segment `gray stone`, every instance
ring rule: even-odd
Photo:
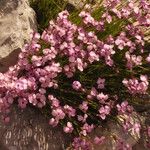
[[[83,8],[87,2],[87,0],[64,0],[68,2],[77,8]],[[99,0],[89,0],[88,3],[94,5],[99,3],[101,1]]]
[[[58,128],[52,128],[48,123],[48,121],[40,111],[34,108],[29,107],[22,111],[16,106],[15,107],[13,106],[12,112],[10,115],[11,119],[9,123],[4,125],[4,124],[0,122],[0,150],[8,150],[6,149],[13,150],[62,150],[66,148],[64,148],[70,141],[71,143],[71,137],[68,136],[63,133],[62,128],[56,127]]]
[[[63,150],[67,149],[68,145],[71,143],[72,139],[71,135],[64,134],[61,127],[52,128],[52,127],[48,125],[48,120],[38,109],[31,107],[26,108],[25,110],[20,110],[15,104],[12,109],[12,113],[10,115],[11,119],[9,123],[5,125],[0,122],[0,150]],[[114,121],[110,121],[106,124],[107,128],[98,127],[92,132],[90,136],[92,140],[92,142],[95,136],[99,136],[99,137],[103,135],[106,136],[106,142],[102,145],[93,145],[93,149],[91,150],[116,150],[115,146],[114,137],[120,137],[132,146],[136,147],[136,149],[134,150],[146,150],[143,146],[142,144],[141,144],[137,146],[136,143],[138,143],[139,138],[134,137],[129,134],[127,134],[123,131],[121,126]]]
[[[32,8],[30,8],[28,0],[0,0],[0,72],[3,72],[7,70],[9,66],[13,65],[16,63],[20,49],[24,44],[24,43],[30,39],[30,34],[32,31],[37,29],[36,24],[37,26],[36,20],[35,13]]]
[[[104,127],[98,127],[92,132],[90,136],[91,136],[92,142],[95,136],[96,136],[100,137],[104,135],[106,138],[105,142],[101,145],[93,145],[93,150],[116,150],[116,143],[115,139],[117,138],[121,139],[125,142],[129,144],[130,146],[136,150],[146,150],[143,143],[140,139],[140,135],[134,134],[130,132],[126,132],[124,131],[122,125],[121,127],[121,123],[122,121],[121,116],[118,116],[118,122],[112,120],[107,122],[105,125],[105,129]],[[134,113],[132,116],[132,121],[137,123],[143,124],[145,120],[146,119],[142,117],[138,115],[140,114]]]

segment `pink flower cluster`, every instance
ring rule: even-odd
[[[111,110],[109,106],[105,105],[107,106],[102,106],[99,110],[99,115],[103,120],[107,117],[106,116],[110,114],[110,110]]]
[[[73,126],[71,122],[67,122],[67,126],[64,127],[64,132],[67,133],[72,133],[73,129]]]
[[[116,106],[119,113],[120,114],[131,114],[133,111],[133,107],[129,105],[127,101],[122,102],[121,104],[117,104]]]
[[[117,145],[116,148],[119,150],[132,150],[132,148],[127,142],[120,138],[119,137],[116,141]]]
[[[127,60],[127,67],[130,69],[134,68],[132,67],[135,66],[142,65],[142,56],[130,55],[130,53],[128,52],[126,52],[125,56]]]
[[[140,82],[135,78],[127,80],[128,79],[124,79],[123,82],[123,83],[128,89],[131,94],[145,94],[147,90],[149,85],[148,78],[146,75],[141,75],[140,78]]]
[[[83,150],[81,149],[85,150],[89,150],[93,147],[91,147],[91,143],[86,139],[84,139],[80,137],[76,138],[75,137],[73,143],[72,146],[73,144],[73,149],[76,150],[81,150],[79,149]]]
[[[94,139],[94,143],[97,144],[103,144],[105,141],[106,137],[103,136],[99,137],[96,136]]]
[[[133,116],[135,112],[132,106],[127,103],[129,102],[125,101],[123,102],[119,105],[118,103],[117,106],[118,114],[122,116],[123,117],[122,120],[123,118],[123,123],[122,123],[124,130],[129,132],[130,130],[131,134],[140,136],[138,135],[140,135],[141,126],[139,122],[133,121]]]
[[[94,19],[89,12],[82,11],[79,15],[83,20],[84,23],[89,26],[94,26],[97,30],[101,31],[102,30],[104,25],[104,21],[99,21],[99,22]]]
[[[105,85],[105,79],[100,78],[99,77],[97,81],[98,89],[104,89]]]

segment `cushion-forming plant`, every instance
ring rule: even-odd
[[[137,102],[134,98],[136,97],[149,95],[150,89],[149,87],[150,71],[149,67],[150,63],[150,54],[146,47],[148,43],[145,39],[145,34],[144,30],[148,29],[150,25],[150,4],[145,0],[140,0],[139,3],[129,0],[122,6],[121,0],[106,0],[95,12],[91,11],[90,6],[86,5],[84,9],[78,14],[78,20],[69,15],[68,11],[62,11],[55,20],[51,20],[48,27],[44,30],[42,34],[37,33],[33,33],[31,42],[26,44],[19,55],[19,59],[17,64],[9,69],[6,73],[0,73],[0,111],[5,122],[9,121],[9,114],[14,103],[17,103],[20,108],[24,109],[30,105],[41,109],[49,118],[49,124],[55,127],[59,124],[61,124],[65,133],[73,133],[76,137],[72,144],[72,149],[78,150],[81,149],[86,150],[91,149],[91,143],[87,138],[89,133],[96,127],[103,124],[109,120],[117,118],[118,115],[123,116],[122,128],[126,131],[131,132],[139,135],[142,125],[138,122],[132,122],[132,114],[137,111],[136,106]],[[120,139],[117,139],[116,149],[131,149],[129,145]],[[147,126],[145,133],[145,146],[150,147],[150,127]],[[99,145],[107,139],[103,136],[101,137],[95,137],[94,142]]]

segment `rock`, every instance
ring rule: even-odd
[[[65,0],[77,8],[79,8],[83,7],[84,4],[86,0]]]
[[[61,127],[52,128],[48,123],[48,119],[46,119],[44,115],[36,108],[32,107],[28,107],[24,110],[21,111],[16,105],[14,105],[11,112],[10,117],[11,118],[10,122],[6,125],[0,122],[0,150],[30,150],[28,149],[37,150],[65,150],[71,142],[73,137],[71,137],[71,135],[64,134]],[[116,150],[115,145],[114,137],[118,137],[122,139],[129,144],[129,145],[134,146],[134,150],[146,150],[144,147],[142,142],[141,141],[139,145],[139,138],[136,138],[133,136],[124,132],[121,126],[114,121],[110,121],[106,124],[106,128],[99,127],[94,130],[91,134],[90,136],[93,142],[94,137],[96,136],[100,137],[104,135],[105,137],[106,135],[106,141],[104,144],[100,145],[94,145],[94,148],[91,150]]]
[[[94,143],[94,147],[93,150],[116,150],[116,143],[115,139],[118,138],[122,140],[128,144],[133,148],[137,147],[136,148],[135,150],[146,150],[144,146],[144,145],[141,140],[140,135],[135,134],[127,132],[124,131],[122,126],[120,125],[122,121],[121,116],[118,116],[118,124],[115,120],[111,120],[106,123],[106,128],[98,127],[92,132],[90,136],[92,141],[93,141],[95,136],[102,137],[100,136],[105,136],[106,138],[105,142],[101,145],[95,145]],[[143,124],[145,120],[146,119],[142,117],[138,115],[140,114],[134,113],[132,116],[132,121],[137,123],[141,123]],[[140,121],[139,119],[140,117]]]
[[[48,121],[40,111],[34,108],[29,107],[22,111],[16,106],[15,107],[13,106],[12,112],[10,115],[11,120],[10,121],[7,125],[5,125],[0,122],[0,150],[51,150],[64,150],[66,146],[70,141],[71,143],[71,137],[68,136],[63,133],[62,128],[59,127],[53,128],[48,124]]]
[[[30,8],[28,0],[0,0],[0,72],[3,72],[7,70],[9,66],[13,65],[16,63],[20,49],[24,44],[24,43],[30,39],[30,34],[32,31],[37,29],[36,24],[37,24],[36,21],[35,13],[32,8]]]
[[[77,8],[83,8],[86,3],[87,3],[87,0],[64,0],[71,4]],[[94,0],[88,0],[88,3],[94,5],[100,1]]]

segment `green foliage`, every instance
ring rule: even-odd
[[[30,0],[31,7],[34,9],[37,15],[37,21],[39,25],[38,27],[40,32],[41,31],[48,26],[49,21],[52,19],[56,18],[57,14],[66,8],[67,4],[68,3],[63,0]]]
[[[68,10],[70,14],[70,21],[71,21],[76,24],[79,25],[81,24],[81,18],[78,16],[81,11],[86,4],[89,3],[92,5],[96,4],[94,2],[94,1],[87,0],[83,6],[78,8],[76,8],[71,4],[66,1],[68,0],[30,0],[30,4],[31,6],[35,11],[37,15],[37,19],[39,32],[42,32],[48,25],[49,21],[56,18],[59,12],[63,11],[64,10]],[[95,19],[99,20],[101,16],[102,12],[103,14],[104,9],[105,8],[101,7],[101,2],[104,0],[99,0],[95,2],[97,3],[99,7],[97,7],[94,9],[92,14]]]

